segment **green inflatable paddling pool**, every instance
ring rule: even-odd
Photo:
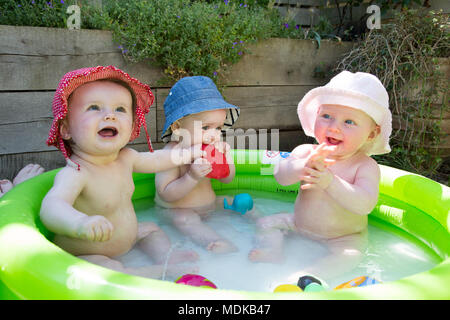
[[[385,166],[380,166],[382,174],[378,204],[369,217],[381,223],[399,228],[418,240],[432,250],[441,258],[441,262],[431,269],[399,280],[364,287],[316,292],[288,292],[284,293],[256,292],[217,289],[213,290],[176,284],[172,282],[142,278],[117,272],[91,264],[64,251],[48,240],[52,234],[40,223],[39,212],[42,199],[51,187],[57,170],[50,171],[20,184],[0,199],[0,299],[204,299],[418,299],[450,299],[450,188],[422,176]],[[280,186],[273,177],[273,162],[267,161],[267,153],[272,157],[275,153],[262,150],[233,150],[236,167],[236,178],[229,184],[212,183],[218,194],[231,190],[254,190],[293,195],[298,189],[298,185]],[[154,197],[154,174],[134,174],[135,188],[133,200]]]

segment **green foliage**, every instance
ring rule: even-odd
[[[0,0],[0,25],[31,26],[38,27],[67,28],[67,20],[70,15],[67,12],[67,8],[71,5],[79,3],[75,0]],[[86,29],[109,29],[105,21],[101,16],[101,11],[97,8],[93,8],[88,5],[79,4],[83,13],[81,17],[81,28]]]
[[[0,0],[0,24],[54,27],[65,28],[68,16],[67,7],[73,3],[81,6],[81,28],[113,30],[114,39],[126,58],[134,62],[145,61],[162,66],[169,80],[176,80],[187,75],[207,75],[215,80],[224,73],[229,65],[237,62],[248,50],[247,44],[272,37],[304,39],[315,39],[319,47],[322,38],[331,37],[327,34],[329,27],[326,20],[321,21],[314,29],[303,29],[289,17],[280,17],[278,10],[273,9],[274,0],[210,0],[206,1],[196,0],[132,0],[127,1],[113,0],[102,0],[102,8],[92,7],[87,1],[65,0],[34,0]]]
[[[37,0],[33,1],[28,1],[24,0],[20,1],[0,0],[0,24],[5,25],[21,25],[46,27],[65,28],[66,26],[67,14],[65,13],[69,5],[68,1],[42,1]]]
[[[169,78],[175,80],[188,75],[205,75],[215,78],[226,69],[229,64],[237,62],[248,49],[246,45],[271,36],[272,22],[268,17],[266,10],[258,6],[241,6],[236,2],[226,2],[211,3],[183,0],[161,0],[157,1],[137,0],[124,3],[123,1],[110,1],[107,8],[103,10],[103,17],[109,21],[114,32],[114,40],[120,45],[125,56],[132,61],[149,61],[161,65]]]
[[[439,58],[450,57],[450,36],[449,32],[450,25],[448,16],[440,12],[428,12],[413,10],[404,10],[395,15],[392,23],[384,24],[380,30],[375,29],[369,32],[364,40],[359,43],[352,51],[343,58],[336,70],[364,71],[377,75],[387,89],[390,97],[390,105],[395,121],[395,129],[391,138],[391,145],[393,150],[390,154],[376,158],[381,162],[433,178],[438,178],[443,161],[440,154],[439,146],[443,136],[440,125],[440,119],[449,109],[446,96],[449,88],[449,83],[446,75],[441,72],[438,66]]]

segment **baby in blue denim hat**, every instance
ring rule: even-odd
[[[172,87],[164,104],[165,118],[165,124],[162,136],[163,141],[167,143],[164,149],[171,149],[176,146],[187,147],[200,143],[214,146],[217,150],[224,153],[231,172],[227,177],[218,180],[226,184],[233,180],[235,173],[235,168],[230,152],[230,146],[225,142],[221,140],[221,132],[225,127],[233,125],[239,116],[239,108],[226,102],[211,79],[203,76],[195,76],[182,78]],[[216,209],[216,195],[212,188],[210,178],[206,177],[212,171],[212,164],[203,158],[198,158],[190,165],[182,165],[176,168],[157,173],[155,178],[156,188],[155,202],[162,207],[168,208],[167,212],[176,228],[195,242],[210,251],[216,253],[224,253],[235,251],[236,247],[230,242],[219,235],[201,220]]]

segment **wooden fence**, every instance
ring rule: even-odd
[[[273,6],[279,10],[281,15],[294,19],[295,22],[301,26],[306,27],[317,24],[319,21],[319,17],[326,17],[333,25],[341,22],[349,23],[358,21],[362,18],[369,16],[371,14],[366,14],[367,7],[372,3],[377,5],[376,1],[368,0],[363,0],[360,6],[347,7],[345,11],[344,9],[345,5],[351,1],[347,0],[276,0]],[[432,10],[438,10],[442,9],[446,13],[450,13],[450,2],[447,0],[429,0],[427,3],[427,9]],[[383,18],[388,18],[392,17],[392,11],[389,10],[385,13],[383,13]],[[410,6],[414,8],[422,7],[423,6],[411,1]]]
[[[75,30],[29,27],[0,26],[0,138],[0,178],[12,178],[18,170],[28,163],[38,163],[49,169],[60,167],[65,164],[63,157],[55,148],[47,147],[45,143],[52,119],[51,104],[54,92],[61,77],[68,71],[87,66],[104,65],[115,65],[151,86],[156,98],[147,119],[147,124],[155,149],[161,148],[163,144],[160,137],[164,122],[163,104],[170,87],[156,86],[157,81],[163,77],[162,69],[145,63],[131,64],[125,61],[118,46],[112,42],[112,35],[109,31],[89,30]],[[244,56],[241,61],[232,67],[222,81],[226,86],[223,92],[225,99],[241,108],[241,116],[234,128],[242,128],[241,133],[236,132],[235,139],[245,136],[256,138],[260,129],[267,129],[269,138],[272,129],[279,129],[279,146],[275,140],[262,141],[257,147],[263,148],[266,141],[268,149],[290,150],[306,140],[301,130],[296,111],[298,102],[309,89],[326,83],[329,79],[315,77],[316,69],[327,70],[334,66],[339,57],[350,50],[352,44],[323,41],[319,50],[315,41],[305,40],[271,39],[250,47],[253,54]],[[137,150],[145,150],[146,144],[142,136],[132,143]],[[246,139],[247,146],[250,140]]]

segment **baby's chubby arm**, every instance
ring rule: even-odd
[[[326,192],[334,198],[341,206],[354,213],[363,215],[368,214],[372,211],[376,204],[378,199],[380,175],[380,170],[378,165],[375,160],[368,158],[368,160],[361,164],[356,173],[354,183],[350,183],[343,179],[335,175],[331,182],[326,190]]]
[[[191,165],[188,171],[184,175],[180,176],[180,168],[175,168],[156,174],[155,179],[155,184],[159,197],[166,202],[173,202],[183,198],[193,190],[201,179],[211,172],[212,168],[211,164],[206,159],[198,158]]]
[[[189,148],[181,148],[179,143],[172,148],[168,149],[156,150],[153,152],[140,152],[130,149],[127,151],[133,153],[133,171],[138,172],[149,173],[165,171],[167,170],[183,164],[189,164],[194,160],[203,156],[205,153],[201,148],[201,144],[194,145]]]
[[[99,215],[89,216],[75,209],[72,205],[81,192],[85,184],[86,178],[84,171],[78,171],[70,167],[65,167],[56,175],[53,186],[44,198],[41,205],[40,216],[42,222],[49,230],[57,234],[79,239],[95,241],[106,241],[111,238],[113,230],[113,226],[110,221],[103,216]]]

